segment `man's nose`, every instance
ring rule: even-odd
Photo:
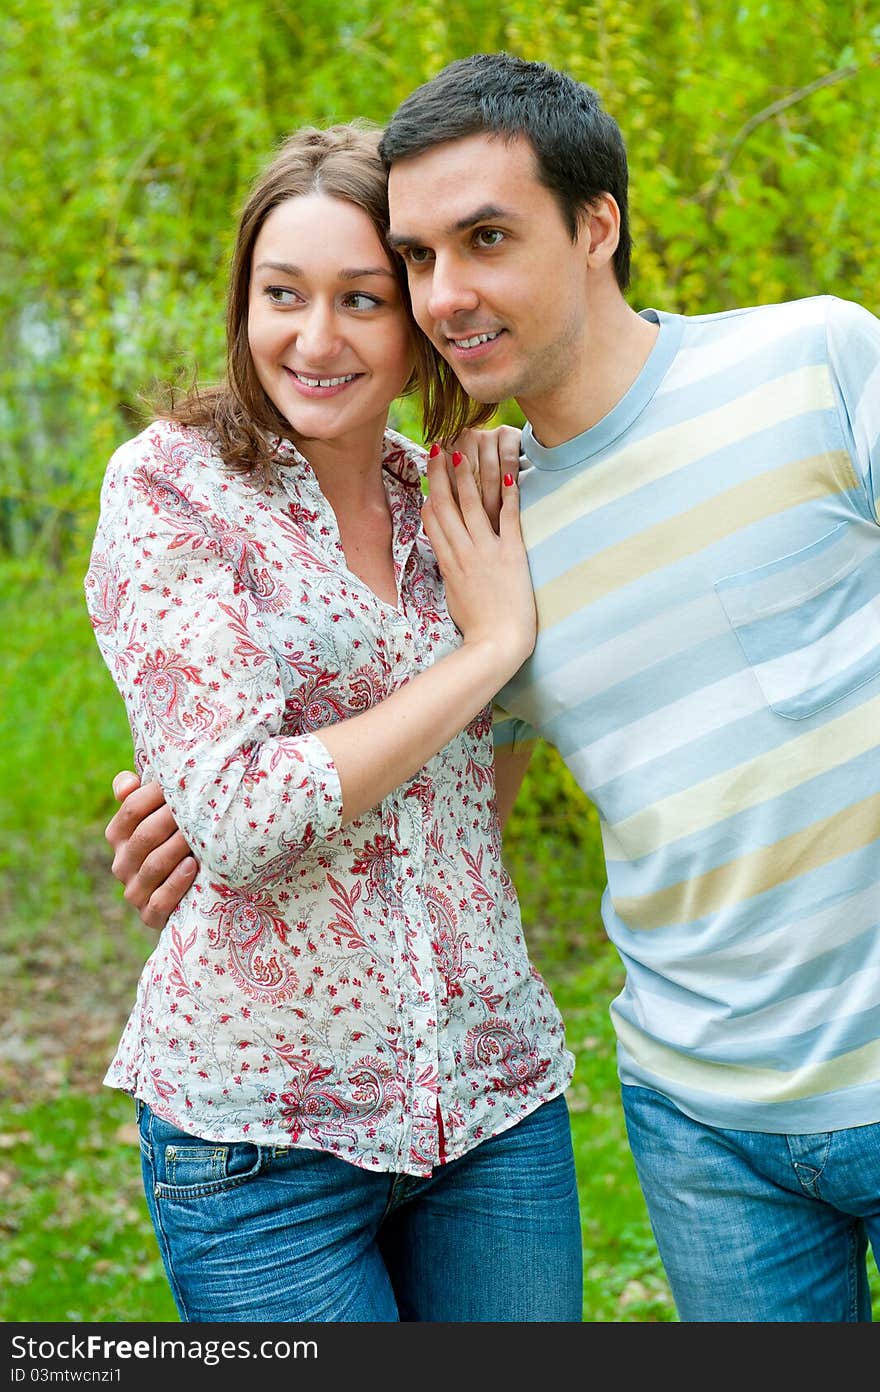
[[[427,302],[430,317],[435,323],[448,320],[463,312],[472,311],[479,304],[479,296],[465,266],[452,258],[438,258],[434,265]]]

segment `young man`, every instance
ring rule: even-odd
[[[385,130],[393,245],[406,260],[415,317],[435,348],[439,374],[451,369],[478,400],[517,399],[527,419],[520,500],[540,623],[535,653],[499,697],[499,807],[509,809],[535,733],[553,742],[600,813],[608,873],[603,919],[628,973],[612,1008],[628,1134],[658,1245],[682,1321],[854,1321],[871,1319],[865,1249],[880,1252],[880,550],[876,494],[880,457],[880,322],[860,307],[830,296],[694,318],[628,307],[627,161],[621,136],[591,90],[545,65],[491,53],[453,63],[403,102]],[[111,834],[122,847],[117,877],[133,881],[127,825]]]

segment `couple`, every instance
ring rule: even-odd
[[[87,593],[99,643],[127,702],[142,779],[108,829],[128,896],[157,924],[187,890],[161,937],[107,1081],[137,1096],[149,1204],[182,1317],[192,1319],[577,1320],[577,1220],[564,1092],[572,1070],[557,1012],[528,963],[498,841],[536,734],[553,742],[600,813],[608,875],[603,921],[627,969],[613,1009],[626,1129],[679,1318],[689,1321],[868,1321],[867,1242],[880,1249],[880,877],[878,544],[875,478],[880,462],[880,324],[863,308],[829,297],[694,318],[628,307],[627,165],[621,136],[590,90],[546,66],[492,53],[453,63],[402,103],[378,145],[388,177],[389,258],[361,194],[317,174],[243,216],[229,312],[229,387],[123,446],[109,468]],[[431,450],[421,530],[415,515],[417,450],[384,430],[386,408],[414,372],[426,403],[426,434],[453,447]],[[523,407],[526,469],[518,479],[505,457],[509,434],[477,435],[478,407],[512,397]],[[506,718],[495,725],[494,789],[487,707],[494,693]],[[424,338],[394,334],[409,305]]]

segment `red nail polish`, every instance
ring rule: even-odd
[[[463,454],[455,450],[452,455],[452,460],[453,466],[457,468],[461,464],[463,460]]]
[[[503,480],[505,487],[511,487],[514,481],[513,476],[509,473],[505,473]]]
[[[429,457],[433,459],[437,457],[440,452],[440,445],[435,442],[431,444],[429,451]]]

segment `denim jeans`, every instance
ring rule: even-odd
[[[561,1094],[506,1131],[423,1177],[367,1171],[320,1150],[203,1141],[168,1124],[137,1103],[145,1193],[170,1284],[182,1321],[193,1322],[581,1321],[582,1315],[582,1257],[578,1200],[567,1105]]]
[[[866,1322],[872,1319],[866,1260],[868,1242],[880,1264],[880,1124],[811,1134],[779,1134],[718,1129],[692,1120],[661,1094],[641,1087],[622,1086],[628,1136],[655,1237],[681,1321],[746,1322]]]

